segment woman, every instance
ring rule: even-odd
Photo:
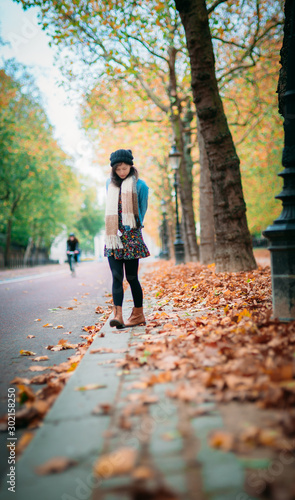
[[[110,322],[111,327],[122,328],[145,324],[145,318],[143,312],[143,295],[138,276],[139,259],[150,255],[142,237],[141,230],[148,203],[148,188],[145,182],[138,178],[138,173],[133,164],[132,150],[119,149],[111,154],[110,158],[111,170],[111,176],[107,183],[106,218],[105,216],[106,236],[104,254],[108,259],[113,278],[112,289],[114,308],[114,317]],[[131,315],[124,325],[122,314],[122,308],[124,293],[123,289],[124,267],[127,280],[131,288],[134,305]]]

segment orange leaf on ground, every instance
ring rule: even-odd
[[[28,432],[24,432],[18,440],[17,442],[16,449],[16,453],[18,457],[24,450],[34,437],[34,433],[33,432],[27,431]]]
[[[46,462],[39,466],[35,468],[35,472],[40,475],[44,475],[58,473],[62,472],[66,470],[71,467],[75,466],[78,462],[68,457],[55,457],[50,459]]]
[[[228,451],[232,450],[234,445],[234,438],[233,434],[230,433],[225,431],[219,430],[217,430],[210,434],[209,441],[210,446]]]
[[[47,370],[53,368],[49,366],[30,366],[29,369],[31,371],[36,371],[34,372],[41,371]]]
[[[23,356],[32,356],[36,355],[36,353],[28,350],[20,350],[20,354]]]
[[[139,480],[144,480],[153,479],[155,475],[155,473],[152,468],[142,465],[135,468],[132,473],[132,477]]]
[[[32,361],[36,361],[36,362],[40,361],[44,361],[49,359],[49,357],[47,356],[39,356],[37,357],[32,359]]]
[[[94,465],[93,470],[95,476],[99,476],[104,478],[108,478],[120,475],[129,474],[134,468],[137,456],[137,450],[133,448],[129,447],[123,447],[111,453],[103,455],[96,461]]]
[[[95,311],[97,314],[101,314],[105,312],[105,309],[103,307],[99,306],[97,306],[95,310]]]
[[[107,386],[103,384],[86,384],[88,385],[77,387],[74,389],[77,391],[82,391],[93,390],[97,389],[106,388]]]
[[[26,385],[21,384],[17,386],[19,391],[18,394],[18,399],[21,404],[27,401],[34,401],[36,398],[35,394],[31,388]]]
[[[15,377],[14,379],[10,381],[10,384],[26,384],[24,385],[30,384],[30,379],[26,378],[19,377]]]

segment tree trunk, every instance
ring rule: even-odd
[[[12,221],[12,214],[7,221],[6,237],[4,255],[4,265],[5,267],[9,267],[10,263],[11,249],[11,241]]]
[[[196,228],[193,201],[193,178],[192,174],[193,164],[191,153],[192,144],[191,143],[191,129],[190,129],[194,114],[191,110],[190,101],[188,101],[186,109],[185,115],[182,121],[183,152],[184,162],[184,170],[189,184],[187,188],[189,192],[184,190],[183,197],[183,204],[189,203],[190,210],[185,220],[185,229],[188,237],[190,252],[190,260],[195,262],[199,260],[199,247],[197,243]]]
[[[198,139],[200,163],[200,184],[199,188],[200,196],[200,206],[199,210],[200,216],[200,263],[207,265],[214,262],[215,242],[214,217],[213,204],[213,193],[208,160],[203,137],[200,131],[200,125],[198,119]]]
[[[189,151],[185,152],[184,135],[184,126],[181,117],[181,104],[177,94],[177,87],[175,67],[176,51],[174,47],[171,47],[169,57],[169,93],[171,109],[170,119],[172,126],[178,150],[182,153],[182,159],[178,174],[179,188],[183,222],[182,226],[185,230],[183,235],[185,247],[185,261],[198,261],[198,249],[196,233],[195,220],[193,206],[192,181],[191,171],[192,163]]]
[[[197,242],[195,220],[193,206],[192,183],[188,177],[187,172],[187,164],[184,157],[184,147],[182,134],[180,134],[176,140],[178,150],[183,154],[183,155],[178,174],[179,190],[183,223],[185,234],[183,235],[185,239],[185,258],[186,262],[193,261],[198,261],[198,247]]]
[[[217,272],[226,271],[244,271],[253,269],[257,266],[253,255],[251,237],[247,226],[246,209],[243,195],[239,165],[239,161],[224,112],[222,103],[219,93],[215,73],[215,63],[212,43],[205,0],[175,0],[177,10],[179,11],[186,35],[187,44],[191,65],[192,88],[195,103],[208,158],[214,198],[214,218],[216,239],[215,258]]]
[[[31,253],[33,246],[34,242],[32,237],[30,237],[25,251],[24,258],[24,265],[26,266],[28,262],[30,257],[31,257]]]
[[[20,195],[17,195],[16,199],[13,202],[11,207],[9,216],[7,221],[6,238],[4,254],[4,267],[8,267],[10,263],[11,247],[11,236],[13,219],[14,213],[18,205],[20,199]]]

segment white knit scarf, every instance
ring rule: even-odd
[[[108,187],[106,204],[105,221],[106,234],[105,238],[106,248],[111,249],[123,248],[122,242],[118,233],[118,205],[120,189],[111,182]],[[122,220],[123,226],[128,226],[131,228],[137,227],[138,215],[138,204],[136,184],[137,180],[135,175],[128,177],[122,182],[121,187],[122,215]]]

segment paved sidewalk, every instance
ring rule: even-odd
[[[106,322],[46,417],[43,424],[18,461],[16,471],[16,492],[13,497],[19,500],[118,500],[130,499],[139,500],[153,499],[162,500],[252,500],[243,490],[244,471],[241,463],[234,454],[213,449],[208,444],[207,436],[210,431],[223,425],[222,419],[213,401],[201,404],[181,402],[166,396],[166,391],[173,388],[173,382],[157,384],[142,392],[139,380],[144,372],[144,366],[129,370],[128,365],[131,361],[139,342],[146,341],[145,327],[121,330],[112,329]],[[67,457],[73,465],[61,473],[41,475],[36,472],[37,467],[56,457]],[[129,315],[131,307],[130,291],[125,294],[124,318]],[[156,302],[151,299],[144,304],[147,317],[156,307]],[[11,492],[7,491],[7,485],[3,484],[0,493],[2,500],[11,498]],[[107,458],[96,467],[98,474],[93,475],[93,468],[99,457],[107,454]],[[90,384],[97,384],[102,387],[92,390],[76,390]],[[97,319],[93,310],[93,318],[89,317],[89,324],[94,324]],[[128,468],[130,453],[135,465]],[[157,335],[157,327],[152,332]]]

